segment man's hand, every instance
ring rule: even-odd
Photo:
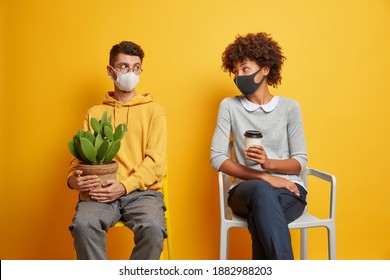
[[[77,190],[80,192],[88,192],[100,185],[100,180],[98,176],[96,175],[89,175],[81,176],[83,172],[80,170],[75,170],[74,174],[73,175],[69,177],[68,182],[69,186],[73,189]]]
[[[111,202],[117,199],[126,193],[125,187],[118,181],[114,180],[108,180],[103,183],[103,187],[101,188],[95,188],[91,190],[90,190],[89,194],[92,200],[103,203],[106,203]]]

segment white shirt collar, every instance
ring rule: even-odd
[[[271,100],[271,101],[265,104],[261,105],[250,102],[245,96],[239,96],[240,100],[244,108],[248,111],[254,111],[258,109],[259,107],[264,111],[268,113],[269,112],[273,111],[276,107],[278,103],[279,99],[279,96],[274,96]]]

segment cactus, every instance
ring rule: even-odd
[[[122,140],[126,132],[126,126],[124,123],[120,124],[114,129],[111,123],[111,116],[107,117],[107,112],[104,112],[100,121],[92,117],[89,126],[90,130],[86,131],[80,130],[75,134],[72,140],[68,140],[68,148],[72,155],[82,162],[88,164],[109,164],[117,154],[120,148]]]

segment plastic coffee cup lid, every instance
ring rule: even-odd
[[[263,136],[261,132],[257,130],[247,130],[244,135],[244,136],[252,138],[262,138]]]

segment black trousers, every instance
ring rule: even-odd
[[[248,227],[252,240],[252,258],[258,260],[273,259],[286,260],[290,260],[294,259],[291,243],[291,238],[288,224],[298,218],[304,210],[306,205],[306,190],[301,186],[296,184],[300,192],[300,196],[298,196],[288,190],[281,188],[276,188],[264,181],[260,180],[248,180],[239,184],[229,191],[228,203],[234,213],[248,219]]]

